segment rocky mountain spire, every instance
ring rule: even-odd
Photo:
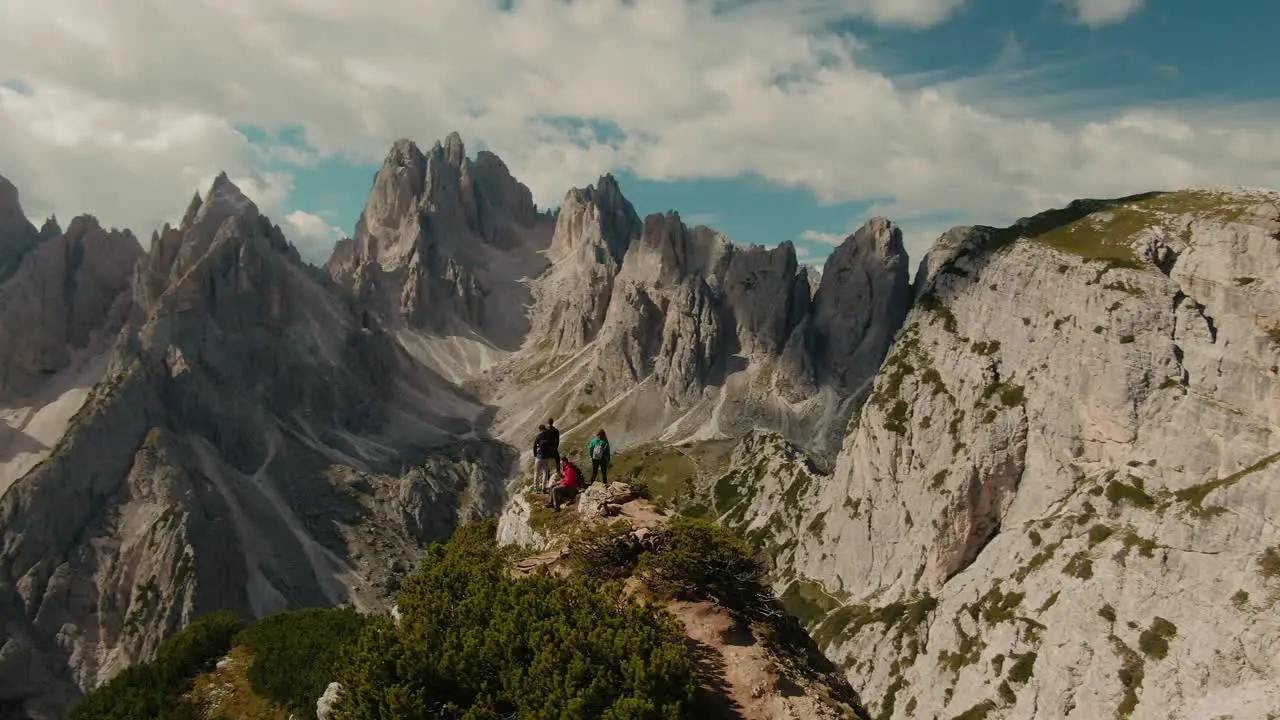
[[[628,249],[641,230],[641,221],[633,206],[622,194],[613,175],[603,175],[594,185],[568,190],[560,207],[548,254],[555,261],[547,276],[539,281],[532,330],[554,355],[578,352],[593,340],[603,324],[613,292],[614,282]]]
[[[496,155],[481,150],[473,161],[466,157],[464,142],[456,132],[424,152],[409,139],[395,142],[373,180],[370,195],[350,242],[339,243],[326,266],[334,279],[374,310],[404,319],[412,326],[431,333],[473,332],[503,347],[518,343],[528,331],[528,320],[514,315],[528,303],[528,290],[506,271],[496,271],[512,263],[540,272],[546,262],[539,254],[551,239],[551,220],[537,213],[530,191],[512,177],[507,167]]]
[[[561,205],[558,221],[549,252],[554,259],[564,257],[587,246],[591,255],[601,254],[598,261],[611,263],[616,266],[620,264],[634,238],[638,237],[641,226],[641,221],[633,206],[623,195],[613,174],[604,174],[593,184],[581,189],[575,188],[567,192]]]
[[[95,218],[84,214],[73,219],[65,232],[43,240],[23,257],[10,278],[0,286],[0,396],[25,395],[38,390],[47,378],[69,367],[74,351],[88,347],[97,338],[110,337],[123,323],[130,296],[128,291],[136,263],[143,254],[141,246],[129,231],[104,230]]]
[[[40,228],[38,234],[41,241],[55,237],[63,232],[55,214],[46,219]]]
[[[198,214],[203,204],[203,201],[198,192],[194,193],[180,222],[179,229],[186,231],[193,225]]]
[[[18,189],[6,177],[0,176],[0,284],[13,274],[21,260],[39,241],[40,235],[27,218],[20,202]]]
[[[150,657],[163,639],[204,612],[226,608],[248,618],[290,607],[349,602],[376,608],[393,569],[422,553],[422,544],[448,534],[460,517],[496,511],[497,483],[486,476],[510,464],[501,449],[479,440],[437,459],[431,447],[465,431],[477,406],[399,349],[377,319],[348,302],[301,263],[281,233],[229,179],[220,175],[179,228],[163,227],[139,271],[141,304],[108,344],[107,375],[87,397],[53,451],[9,488],[0,487],[0,607],[6,608],[0,696],[51,707],[46,717],[66,717],[65,706],[116,668]],[[73,355],[70,342],[46,343],[34,331],[55,326],[72,338],[83,330],[82,313],[115,305],[93,290],[104,275],[128,278],[132,258],[106,255],[127,244],[88,218],[75,220],[64,235],[42,244],[0,294],[0,352],[16,348],[36,375],[56,371],[54,350]],[[351,474],[338,485],[375,482],[361,498],[332,486],[325,467]],[[52,653],[56,628],[76,628],[68,650]],[[375,542],[379,552],[347,553],[350,543]],[[346,527],[365,512],[382,512],[378,520]],[[8,313],[33,316],[24,327],[10,323]],[[69,587],[83,588],[95,601],[86,606]],[[14,659],[39,671],[12,672]],[[324,533],[312,530],[311,518],[323,517]],[[39,578],[18,595],[21,577]],[[99,622],[130,630],[98,632]],[[406,464],[416,467],[411,477],[396,476]],[[15,376],[4,365],[0,356],[0,378]],[[106,518],[134,518],[128,523],[100,522]]]
[[[876,372],[911,306],[911,281],[908,258],[900,227],[885,218],[872,218],[840,244],[827,260],[813,302],[813,355],[822,382],[831,383],[845,392],[853,392],[869,381]]]

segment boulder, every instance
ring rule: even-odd
[[[601,483],[596,483],[589,486],[579,495],[578,510],[581,516],[585,518],[594,517],[607,517],[617,515],[620,510],[620,506],[636,498],[636,494],[633,488],[629,484],[615,482],[607,486]]]
[[[328,720],[338,700],[342,690],[341,684],[337,682],[330,682],[322,696],[318,699],[316,707],[316,716],[318,720]]]

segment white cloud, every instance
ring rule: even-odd
[[[1060,4],[1066,5],[1071,13],[1073,22],[1095,28],[1106,25],[1121,23],[1138,14],[1143,8],[1144,0],[1054,0]]]
[[[285,216],[286,234],[305,259],[313,263],[322,264],[332,250],[334,242],[344,236],[343,230],[327,221],[321,216],[300,210],[296,210]]]
[[[26,214],[36,219],[56,213],[65,220],[82,213],[96,214],[104,224],[133,229],[144,236],[164,222],[177,222],[194,192],[205,192],[218,172],[224,170],[268,213],[279,209],[291,189],[288,175],[259,172],[253,168],[254,153],[246,139],[223,120],[204,113],[159,105],[138,105],[97,97],[76,89],[46,83],[26,94],[0,85],[0,171],[19,187]]]
[[[803,241],[807,241],[821,244],[835,246],[840,244],[848,237],[849,233],[833,233],[807,229],[800,233],[799,239]]]
[[[96,211],[105,221],[144,229],[181,211],[196,183],[225,168],[236,178],[262,167],[265,154],[301,167],[332,153],[379,161],[392,140],[405,135],[428,143],[454,129],[501,155],[542,205],[557,204],[568,187],[592,182],[601,172],[627,168],[655,180],[756,174],[774,182],[811,189],[826,201],[890,197],[891,218],[954,212],[995,224],[1073,199],[1187,185],[1280,185],[1280,130],[1246,107],[1209,115],[1186,108],[1133,108],[1068,124],[1026,116],[1025,88],[990,83],[904,86],[865,67],[857,41],[822,30],[822,24],[846,15],[917,27],[939,22],[961,7],[959,0],[655,0],[626,4],[619,0],[518,0],[511,12],[498,11],[496,0],[279,0],[153,3],[148,0],[48,0],[42,3],[0,0],[0,68],[32,93],[0,90],[0,169],[22,188],[30,210]],[[291,159],[250,145],[234,128],[246,125],[268,128],[302,126],[311,148]],[[549,118],[594,120],[610,129],[598,137]],[[288,187],[287,175],[264,179],[275,190]]]

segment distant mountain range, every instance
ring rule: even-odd
[[[0,178],[0,709],[35,718],[60,718],[74,698],[142,658],[198,614],[226,608],[251,618],[285,608],[344,603],[382,611],[426,544],[448,537],[460,522],[501,513],[505,539],[537,544],[520,483],[535,425],[554,416],[570,453],[596,427],[607,428],[619,456],[742,441],[731,462],[690,479],[681,497],[768,550],[778,591],[879,717],[1042,717],[1242,717],[1280,706],[1275,669],[1261,657],[1280,629],[1267,615],[1280,573],[1280,536],[1266,519],[1277,495],[1280,220],[1275,193],[1187,191],[1078,203],[1003,228],[955,228],[942,236],[912,279],[899,228],[873,218],[835,249],[820,274],[798,263],[793,245],[745,246],[670,213],[640,218],[611,175],[567,194],[557,214],[543,212],[495,154],[468,156],[457,134],[427,149],[398,140],[379,169],[360,220],[322,269],[304,263],[282,232],[223,174],[144,250],[131,233],[104,229],[90,216],[33,227],[10,183]]]

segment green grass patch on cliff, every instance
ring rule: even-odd
[[[841,602],[830,595],[820,583],[805,579],[797,579],[789,584],[780,597],[782,603],[787,612],[798,619],[806,628],[815,625],[834,611],[841,607]]]
[[[1228,488],[1237,484],[1240,480],[1269,467],[1280,460],[1280,453],[1273,453],[1226,477],[1188,487],[1173,493],[1174,499],[1186,504],[1186,512],[1192,516],[1204,519],[1221,514],[1226,509],[1216,506],[1205,507],[1204,502],[1212,492]]]
[[[709,482],[711,478],[720,478],[728,470],[736,440],[713,440],[676,446],[659,443],[648,444],[613,453],[609,469],[610,481],[642,482],[648,486],[653,501],[677,502],[677,498],[688,494],[693,486],[704,480]],[[590,464],[587,460],[583,468],[590,473]],[[581,457],[587,457],[584,446]]]
[[[1149,194],[1113,202],[1108,201],[1094,213],[1034,236],[1035,241],[1088,260],[1109,261],[1118,263],[1112,267],[1140,267],[1142,263],[1133,250],[1133,242],[1142,231],[1165,224],[1170,217],[1187,215],[1232,222],[1242,216],[1248,204],[1237,198],[1210,191],[1199,190]]]

